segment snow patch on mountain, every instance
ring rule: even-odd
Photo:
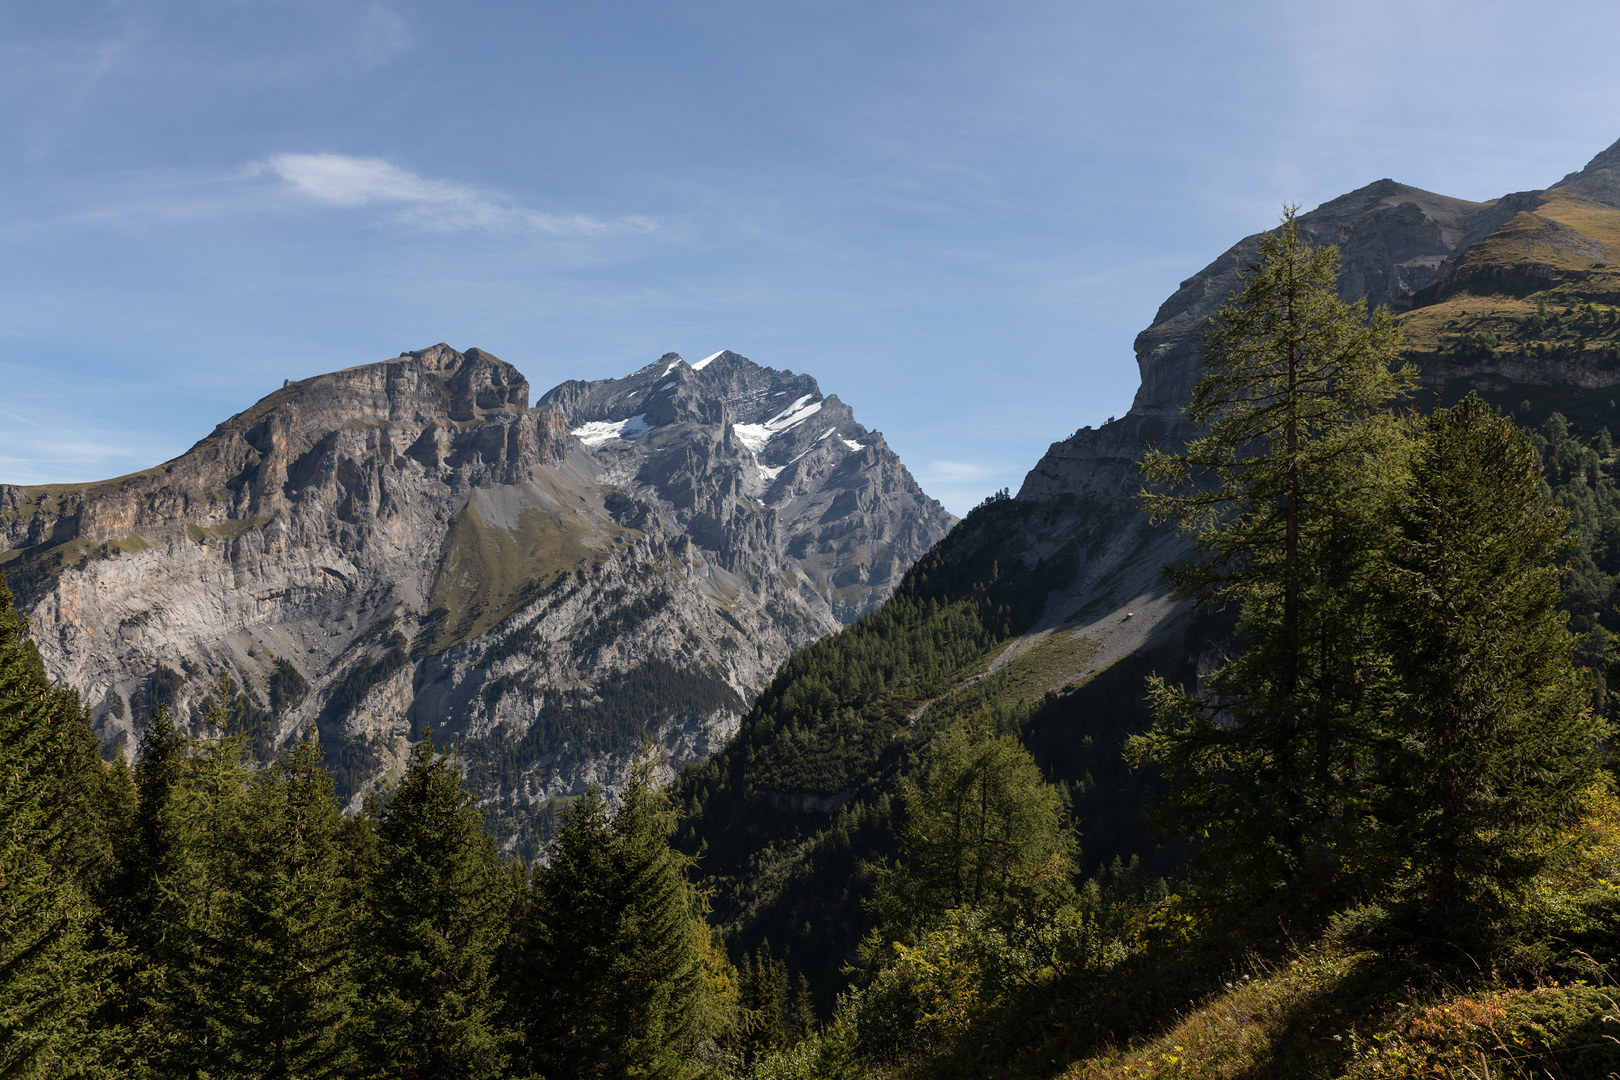
[[[691,365],[693,370],[701,370],[725,352],[725,350],[720,350]]]
[[[822,402],[809,403],[814,394],[805,394],[785,409],[762,424],[734,424],[733,429],[739,441],[752,452],[758,454],[772,437],[803,422],[821,409]]]
[[[598,446],[614,438],[632,440],[637,439],[652,431],[653,427],[645,422],[645,413],[619,421],[591,421],[576,429],[572,429],[570,433],[576,436],[587,446]]]

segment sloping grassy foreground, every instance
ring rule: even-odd
[[[1391,979],[1376,955],[1321,947],[1280,968],[1249,977],[1187,1014],[1165,1033],[1128,1050],[1112,1050],[1080,1060],[1058,1074],[1067,1078],[1233,1078],[1343,1077],[1358,1080],[1388,1077],[1607,1077],[1620,1071],[1620,989],[1554,981],[1531,987],[1512,987],[1490,982],[1470,988],[1444,985],[1423,989]]]
[[[1620,871],[1620,802],[1611,788],[1589,792],[1587,813],[1553,843],[1565,857],[1518,905],[1519,934],[1477,960],[1453,943],[1402,941],[1376,909],[1348,914],[1319,941],[1273,963],[1252,954],[1218,990],[1151,1034],[1086,1056],[1052,1072],[1067,1078],[1345,1078],[1349,1080],[1402,1077],[1509,1078],[1604,1078],[1620,1075],[1620,986],[1612,969],[1620,941],[1615,914]],[[1369,937],[1383,947],[1356,943]]]
[[[1474,978],[1338,943],[1321,942],[1277,963],[1252,955],[1217,991],[1162,1010],[1145,1001],[1142,1018],[1153,1033],[1115,1043],[1092,1039],[1097,1027],[1085,1006],[1057,1007],[1026,1014],[1025,1042],[993,1064],[983,1054],[1001,1039],[969,1022],[953,1033],[952,1048],[868,1068],[865,1076],[886,1078],[980,1076],[990,1078],[1060,1077],[1064,1080],[1281,1080],[1405,1078],[1549,1078],[1575,1080],[1620,1076],[1620,988],[1596,970],[1597,981],[1569,976],[1481,972]]]
[[[1588,793],[1584,816],[1551,842],[1556,850],[1555,870],[1479,925],[1436,934],[1418,911],[1366,906],[1343,912],[1314,934],[1303,931],[1310,917],[1281,910],[1214,913],[1139,877],[1093,882],[1079,904],[1033,929],[1009,932],[975,912],[954,912],[916,947],[894,946],[886,965],[843,1001],[835,1022],[806,1044],[757,1064],[755,1080],[966,1078],[1097,1080],[1368,1080],[1406,1078],[1601,1080],[1620,1074],[1620,799],[1607,784]]]

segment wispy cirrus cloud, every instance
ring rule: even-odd
[[[139,469],[174,452],[174,448],[142,432],[103,430],[64,419],[65,426],[42,425],[20,414],[0,410],[8,424],[0,426],[0,474],[9,483],[29,484],[94,480]]]
[[[964,514],[999,487],[1008,486],[1016,489],[1021,470],[999,461],[988,461],[978,463],[933,459],[912,470],[918,481],[928,494],[938,499],[953,513]]]
[[[328,153],[275,155],[251,167],[251,173],[270,172],[286,183],[295,194],[329,205],[355,208],[369,205],[387,207],[394,221],[434,230],[514,231],[560,235],[579,235],[654,231],[657,225],[646,217],[628,216],[605,221],[587,215],[548,213],[525,207],[502,195],[469,186],[422,176],[381,158]]]
[[[997,474],[999,470],[991,465],[957,462],[936,459],[929,462],[927,467],[917,470],[935,480],[947,483],[960,484],[982,481]]]

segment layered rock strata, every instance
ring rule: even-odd
[[[692,365],[672,353],[624,379],[563,383],[530,408],[528,383],[514,367],[484,352],[442,346],[285,385],[172,461],[138,474],[90,485],[0,486],[0,557],[51,674],[81,687],[108,750],[133,748],[145,717],[162,700],[199,731],[221,673],[244,689],[237,719],[261,753],[315,730],[342,792],[353,800],[390,778],[425,727],[459,744],[471,778],[507,843],[534,850],[559,799],[595,783],[617,786],[646,739],[660,745],[670,767],[713,750],[790,651],[869,611],[955,520],[922,492],[893,451],[807,376],[763,368],[729,351]]]
[[[1608,388],[1620,383],[1620,358],[1612,342],[1538,342],[1529,328],[1554,287],[1558,303],[1616,305],[1620,298],[1620,142],[1552,187],[1478,203],[1435,194],[1385,179],[1361,188],[1299,216],[1302,233],[1311,244],[1338,244],[1341,255],[1340,295],[1395,310],[1427,394],[1454,396],[1471,388],[1514,402],[1528,385],[1555,391]],[[1135,465],[1150,446],[1176,447],[1193,435],[1182,411],[1202,370],[1202,337],[1210,318],[1233,295],[1264,234],[1254,234],[1237,243],[1177,288],[1134,342],[1141,384],[1128,414],[1097,429],[1084,428],[1053,445],[1029,473],[1016,496],[1018,512],[1002,515],[1018,533],[1009,543],[1028,562],[1063,550],[1079,567],[1071,583],[1053,592],[1035,637],[1059,627],[1081,627],[1101,638],[1128,623],[1140,647],[1173,639],[1187,608],[1167,592],[1159,568],[1186,555],[1189,544],[1168,529],[1148,526],[1136,497],[1140,487]]]

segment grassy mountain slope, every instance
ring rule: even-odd
[[[1020,979],[975,983],[956,974],[943,956],[911,977],[934,1008],[926,1039],[879,1076],[958,1077],[1232,1080],[1367,1080],[1397,1077],[1562,1080],[1609,1077],[1620,1071],[1620,991],[1615,968],[1620,940],[1620,799],[1606,786],[1589,794],[1587,815],[1553,840],[1562,854],[1532,890],[1517,900],[1523,932],[1512,944],[1475,955],[1416,944],[1379,908],[1346,911],[1319,934],[1295,940],[1283,912],[1273,910],[1211,920],[1173,895],[1155,900],[1124,896],[1106,931],[1120,944],[1115,956],[1082,970],[1030,969]]]
[[[1446,280],[1409,298],[1410,309],[1398,315],[1409,357],[1419,368],[1427,384],[1450,402],[1472,389],[1525,424],[1537,427],[1553,411],[1561,412],[1588,436],[1620,417],[1615,405],[1620,373],[1620,209],[1553,189],[1530,198],[1534,208],[1521,211],[1488,236],[1465,251]]]

